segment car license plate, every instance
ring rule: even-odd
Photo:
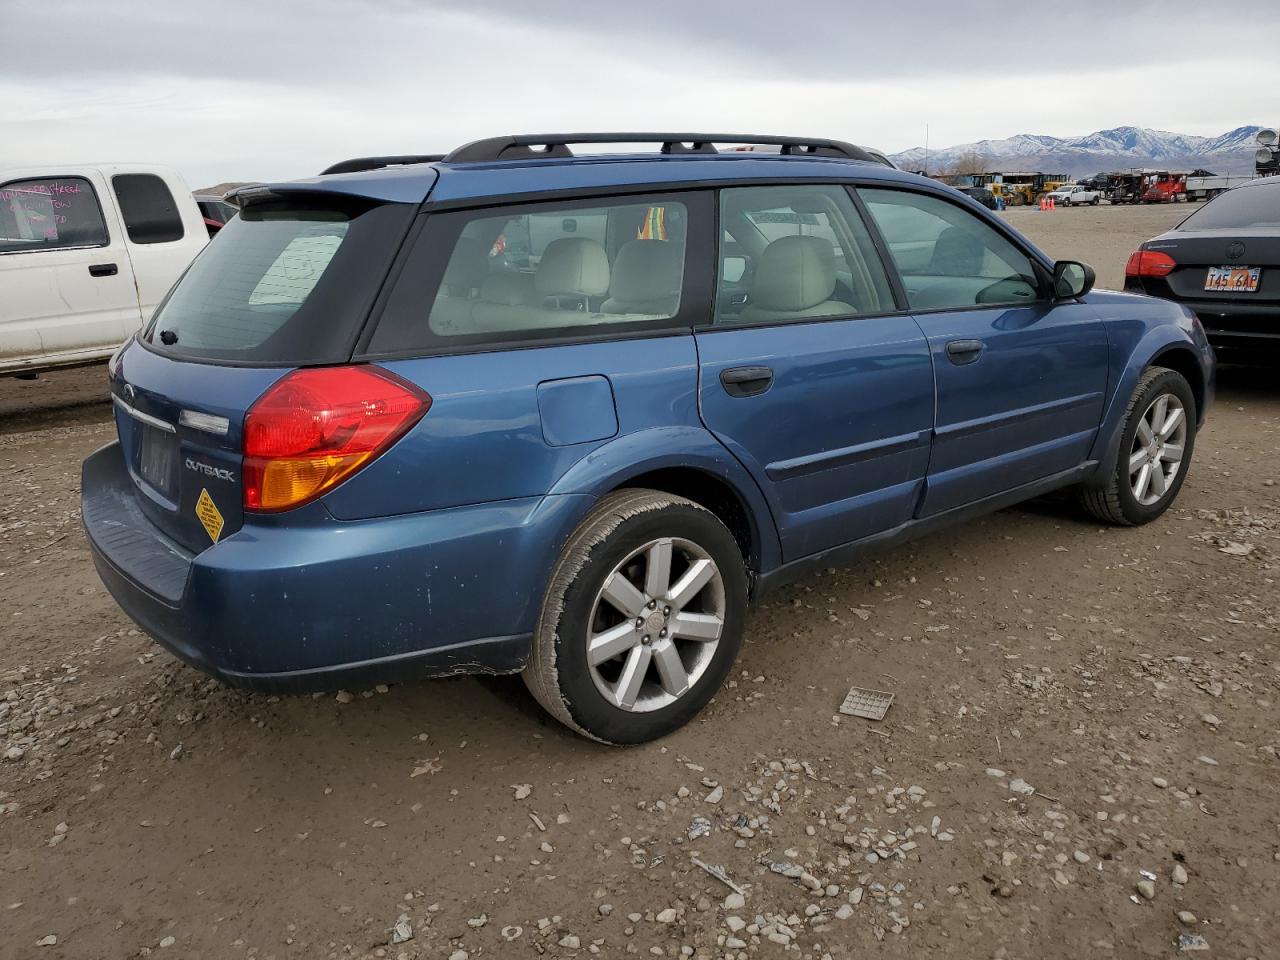
[[[176,438],[171,434],[146,424],[140,424],[142,432],[139,468],[141,476],[161,493],[168,494],[171,488]]]
[[[1208,267],[1204,289],[1208,291],[1227,292],[1257,292],[1260,280],[1260,268],[1235,266]]]

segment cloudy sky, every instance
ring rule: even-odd
[[[504,2],[500,0],[123,0],[106,10],[100,0],[0,0],[7,41],[0,67],[0,163],[136,160],[174,164],[195,187],[228,180],[268,180],[310,175],[339,158],[382,153],[436,152],[488,134],[561,130],[675,129],[785,133],[836,137],[895,151],[922,144],[927,123],[934,147],[1026,132],[1066,136],[1127,124],[1212,136],[1246,123],[1280,124],[1276,51],[1280,46],[1280,5],[1274,0],[1234,0],[1217,14],[1204,0],[1120,3],[1079,0],[1050,15],[1045,6],[935,0],[896,3],[837,0],[685,0]]]

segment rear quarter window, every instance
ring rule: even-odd
[[[708,283],[697,290],[689,262],[694,231],[710,229],[705,194],[684,194],[541,203],[471,211],[442,212],[428,216],[368,345],[369,356],[385,356],[452,351],[492,344],[514,345],[557,339],[604,339],[691,328],[699,303],[705,312]]]
[[[253,204],[229,222],[200,254],[154,316],[142,339],[156,350],[181,357],[231,363],[297,365],[346,361],[416,209],[411,204],[379,204],[356,200],[303,200]]]
[[[112,177],[112,183],[130,241],[139,244],[151,244],[172,242],[183,239],[184,228],[180,213],[171,191],[163,179],[153,174],[122,174]]]

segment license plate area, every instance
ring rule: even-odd
[[[140,423],[141,437],[139,456],[139,473],[146,482],[160,493],[172,500],[174,463],[176,457],[177,439],[174,434],[157,428],[145,423]]]
[[[1204,287],[1205,291],[1224,292],[1257,292],[1260,281],[1260,268],[1241,266],[1219,266],[1208,268]]]

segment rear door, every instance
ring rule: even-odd
[[[1031,257],[1012,238],[966,208],[940,196],[898,189],[862,189],[858,190],[896,263],[911,311],[927,337],[937,389],[937,417],[926,492],[919,515],[937,514],[1075,467],[1086,459],[1100,422],[1107,383],[1108,342],[1102,322],[1088,303],[1056,302],[1049,298]]]
[[[121,343],[141,322],[128,251],[103,177],[95,171],[87,170],[71,175],[23,176],[0,184],[0,356],[0,364],[31,358],[53,358],[102,353]]]
[[[150,318],[152,312],[208,240],[208,233],[199,214],[199,209],[176,175],[166,172],[130,171],[112,172],[110,177],[112,190],[123,222],[125,238],[137,283],[136,295],[143,323]]]
[[[934,410],[934,386],[928,344],[914,319],[896,310],[884,266],[845,187],[797,185],[782,187],[742,187],[721,191],[720,291],[713,322],[698,329],[699,398],[703,421],[752,473],[771,504],[787,561],[897,526],[910,518],[925,475]]]

